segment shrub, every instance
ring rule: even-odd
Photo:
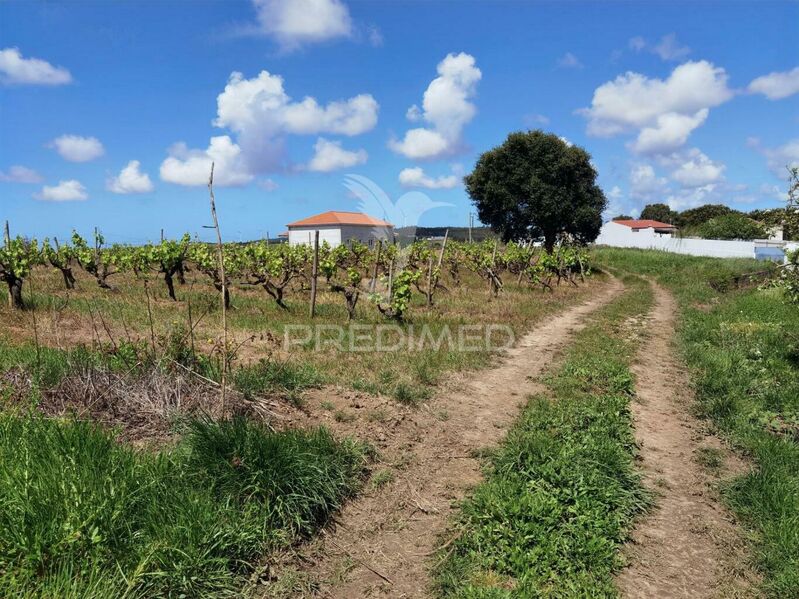
[[[748,240],[766,237],[766,231],[762,225],[742,214],[736,213],[719,216],[711,219],[702,224],[697,228],[697,232],[703,237],[709,239],[731,240],[735,239]]]

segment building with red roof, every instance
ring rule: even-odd
[[[386,221],[360,212],[338,211],[329,211],[287,224],[289,244],[293,245],[312,244],[318,230],[320,244],[326,242],[333,247],[355,240],[371,246],[378,240],[392,241],[394,234],[394,225]]]

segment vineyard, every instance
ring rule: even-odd
[[[89,243],[76,233],[69,243],[12,238],[0,252],[0,273],[9,290],[9,320],[29,339],[51,346],[83,344],[107,352],[155,353],[164,344],[187,345],[178,362],[215,379],[239,360],[250,361],[280,353],[285,327],[314,324],[391,323],[403,329],[421,321],[438,331],[452,318],[479,317],[479,322],[514,321],[513,314],[522,308],[491,318],[492,308],[512,304],[519,294],[536,290],[546,295],[558,289],[575,288],[590,272],[589,258],[584,248],[563,246],[551,255],[531,245],[502,244],[489,240],[476,244],[448,241],[434,246],[423,241],[404,246],[378,243],[372,248],[357,242],[332,248],[325,243],[317,248],[259,242],[224,245],[221,263],[216,246],[191,240],[189,236],[136,247],[107,244],[98,231]],[[220,322],[222,297],[228,318]],[[33,323],[38,313],[42,331],[35,331]],[[225,348],[224,333],[229,327],[231,335]],[[442,360],[458,359],[444,351]],[[377,357],[358,358],[361,363]]]
[[[223,245],[221,264],[217,247],[185,236],[137,247],[108,244],[99,230],[88,240],[75,233],[70,240],[10,238],[0,250],[0,274],[8,289],[9,305],[0,309],[0,393],[6,406],[0,421],[4,439],[24,438],[24,444],[0,444],[2,461],[21,465],[0,474],[0,503],[20,508],[7,516],[39,523],[66,522],[62,530],[14,521],[23,537],[0,536],[0,585],[9,592],[91,596],[159,596],[240,593],[262,558],[314,532],[331,512],[360,487],[386,434],[396,423],[421,409],[452,373],[488,366],[496,355],[488,346],[462,353],[449,341],[390,352],[353,352],[339,337],[342,326],[385,327],[399,335],[427,328],[433,339],[464,323],[503,323],[519,335],[537,321],[586,296],[594,286],[589,255],[584,248],[563,246],[550,255],[533,245],[459,242],[327,246],[292,246],[261,241]],[[286,329],[317,325],[323,342],[284,346]],[[26,467],[38,471],[36,485],[25,483]],[[104,501],[110,485],[120,487],[113,502]],[[171,513],[170,523],[162,521],[162,508]],[[247,465],[228,472],[230,463]]]

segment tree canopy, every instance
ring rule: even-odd
[[[629,215],[621,214],[616,216],[611,220],[615,221],[622,220],[633,220],[633,217]]]
[[[532,238],[543,238],[546,249],[551,252],[559,236],[567,234],[580,243],[592,242],[599,233],[602,223],[601,215],[607,204],[606,198],[596,182],[597,173],[591,163],[589,154],[582,148],[569,144],[557,136],[537,131],[511,133],[503,144],[481,155],[472,173],[465,177],[466,188],[476,207],[480,221],[490,225],[505,240]]]
[[[667,204],[662,203],[646,204],[641,213],[640,218],[646,220],[655,220],[664,223],[672,224],[678,215],[678,212],[672,210]]]
[[[763,238],[766,236],[765,228],[759,223],[740,213],[732,212],[731,213],[712,218],[698,226],[697,231],[703,238],[710,239],[731,240],[735,239],[748,240]]]
[[[742,213],[722,204],[707,204],[695,208],[689,209],[679,213],[674,224],[681,228],[696,227],[714,218],[735,213],[741,215]]]

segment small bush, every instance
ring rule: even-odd
[[[248,397],[272,393],[281,394],[293,399],[297,397],[298,392],[308,388],[319,387],[324,381],[323,376],[311,365],[306,363],[276,362],[272,360],[262,360],[255,365],[241,367],[234,372],[233,380],[236,388]]]

